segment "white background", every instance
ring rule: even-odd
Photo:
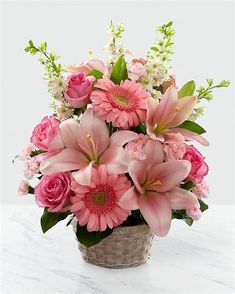
[[[95,57],[101,58],[106,57],[101,49],[106,44],[108,37],[104,30],[111,19],[116,23],[121,22],[125,25],[124,43],[137,57],[144,56],[155,37],[155,29],[157,25],[173,20],[176,32],[173,62],[173,70],[177,76],[177,82],[179,86],[191,79],[195,79],[198,85],[204,85],[206,78],[212,77],[218,82],[223,79],[234,80],[234,73],[233,69],[234,57],[233,3],[224,1],[219,2],[167,1],[161,2],[137,1],[125,2],[121,1],[93,2],[68,1],[56,2],[43,1],[39,2],[33,1],[4,1],[2,7],[2,77],[3,81],[1,111],[2,136],[2,186],[2,203],[9,204],[18,204],[35,203],[32,196],[22,198],[18,197],[16,192],[18,184],[23,177],[23,165],[19,161],[12,165],[11,160],[27,143],[34,127],[41,119],[51,111],[48,107],[50,100],[43,78],[43,70],[37,62],[37,57],[32,57],[22,51],[28,40],[32,38],[36,42],[47,41],[50,48],[62,56],[61,60],[63,64],[79,63],[86,59],[88,51],[92,49]],[[234,130],[233,83],[230,88],[215,91],[214,101],[206,104],[206,116],[199,122],[207,129],[210,146],[200,148],[210,167],[210,174],[208,178],[211,188],[209,204],[232,204],[234,196],[233,189],[234,172],[233,168],[234,156],[234,146],[233,142]]]

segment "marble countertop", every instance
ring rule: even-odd
[[[154,238],[151,257],[147,263],[138,267],[126,269],[106,269],[85,263],[81,258],[71,226],[65,227],[66,222],[62,222],[44,235],[41,231],[39,222],[42,211],[35,206],[29,205],[8,206],[1,206],[1,225],[0,294],[10,294],[21,293],[40,294],[44,293],[51,294],[61,293],[72,294],[109,294],[114,293],[121,294],[132,293],[137,294],[160,293],[235,293],[234,283],[234,239],[234,211],[232,206],[214,206],[204,213],[202,219],[190,228],[182,221],[173,220],[171,230],[166,238]]]

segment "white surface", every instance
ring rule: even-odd
[[[23,49],[31,37],[37,43],[46,40],[50,50],[55,50],[61,57],[61,62],[65,64],[78,63],[86,59],[88,50],[93,49],[95,57],[106,57],[102,50],[108,39],[105,29],[111,19],[116,23],[123,22],[126,28],[124,39],[125,46],[131,50],[135,56],[144,56],[155,39],[155,27],[173,19],[176,32],[173,61],[173,70],[176,74],[179,86],[192,79],[196,80],[198,85],[204,85],[206,78],[214,77],[217,82],[224,78],[234,81],[233,61],[234,57],[234,29],[233,25],[234,13],[234,1],[220,1],[130,1],[109,1],[104,2],[100,1],[61,1],[57,2],[43,1],[4,1],[2,19],[3,28],[2,47],[3,57],[1,70],[3,79],[2,108],[3,140],[2,165],[3,179],[2,202],[8,204],[19,204],[22,200],[16,197],[16,191],[18,184],[23,177],[22,164],[18,162],[13,166],[11,162],[12,158],[22,150],[28,141],[35,125],[46,115],[52,113],[48,106],[50,99],[43,78],[43,70],[37,62],[37,58],[25,53]],[[234,107],[233,86],[229,88],[216,91],[214,100],[206,105],[206,117],[200,121],[207,132],[207,137],[210,142],[210,148],[200,147],[200,151],[206,155],[206,159],[210,167],[210,174],[208,178],[211,188],[211,197],[210,202],[214,204],[231,204],[234,200],[232,185],[234,177],[234,170],[232,165],[234,157],[234,146],[232,137],[234,133]],[[221,184],[224,178],[226,172],[226,184]],[[27,203],[34,203],[33,199],[29,198]]]
[[[138,294],[177,293],[184,294],[197,293],[201,294],[208,293],[235,293],[233,270],[234,256],[233,252],[234,244],[233,233],[234,227],[233,208],[229,206],[215,206],[205,213],[200,222],[195,224],[190,228],[181,221],[173,221],[171,230],[168,237],[154,240],[151,258],[146,264],[134,268],[114,270],[101,268],[86,263],[82,260],[76,244],[75,237],[71,227],[65,228],[66,222],[62,222],[44,235],[40,230],[39,223],[41,210],[32,206],[10,206],[4,205],[2,209],[2,229],[1,276],[2,284],[0,288],[0,294],[21,294],[25,293],[32,294],[55,294],[59,293],[74,294],[124,294],[131,293]]]

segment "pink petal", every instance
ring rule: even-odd
[[[130,141],[134,140],[138,138],[138,134],[131,131],[126,130],[123,130],[119,131],[114,132],[110,138],[110,144],[111,146],[115,145],[118,146],[122,146]]]
[[[72,173],[72,175],[75,181],[81,185],[90,185],[92,174],[92,162],[90,162],[90,163],[87,167],[83,168],[78,171]]]
[[[156,110],[157,123],[161,129],[163,129],[169,126],[167,125],[174,119],[176,115],[176,111],[175,111],[178,101],[178,93],[177,89],[173,86],[172,86],[168,88],[164,94]]]
[[[156,116],[156,112],[158,105],[157,100],[153,98],[150,97],[147,101],[147,118],[146,120],[147,134],[150,136],[154,134],[154,129],[157,123]]]
[[[147,165],[145,166],[150,166],[154,164],[157,164],[163,162],[163,159],[164,155],[161,143],[155,140],[149,139],[151,140],[148,140],[144,147],[144,153],[146,154],[146,158],[143,162]]]
[[[196,141],[205,146],[208,146],[209,144],[209,143],[205,138],[200,135],[186,129],[180,128],[176,128],[172,129],[169,129],[170,133],[179,133],[183,135],[186,140],[192,140]]]
[[[89,218],[89,220],[87,225],[87,229],[89,232],[94,231],[95,231],[98,225],[98,216],[95,214],[91,214]]]
[[[194,96],[186,96],[188,97],[184,97],[178,100],[177,106],[178,112],[177,112],[175,117],[170,123],[168,127],[171,128],[175,127],[179,125],[185,121],[189,117],[192,112],[197,101],[197,98]]]
[[[60,172],[62,172],[74,170],[84,167],[84,155],[78,151],[71,149],[63,149],[63,150],[56,154],[48,157],[43,160],[42,161],[40,165],[40,170],[42,174],[49,175],[53,173]]]
[[[70,118],[72,119],[68,119],[62,122],[59,127],[60,129],[60,133],[65,146],[68,148],[73,148],[71,149],[79,150],[78,141],[79,143],[79,132],[78,134],[79,127],[78,122],[74,119]]]
[[[97,117],[93,112],[92,108],[88,108],[85,112],[82,117],[80,122],[78,134],[77,135],[79,139],[79,144],[80,148],[86,152],[93,153],[94,153],[94,145],[97,153],[100,154],[105,150],[106,150],[109,144],[109,135],[107,127],[104,121]]]
[[[151,188],[149,189],[152,189],[158,192],[166,192],[172,189],[180,184],[188,175],[190,171],[191,167],[191,165],[189,161],[183,160],[173,160],[175,161],[171,161],[162,163],[155,165],[149,170],[147,182],[156,182],[156,184],[151,184]]]
[[[145,163],[142,161],[136,160],[132,160],[129,165],[129,174],[133,181],[136,187],[139,192],[139,193],[143,194],[144,193],[144,189],[141,185],[141,183],[145,181],[146,175],[147,172]]]
[[[162,237],[166,235],[168,232],[170,228],[171,222],[171,216],[172,214],[170,206],[168,200],[164,198],[161,194],[155,193],[148,193],[148,195],[144,195],[139,197],[138,199],[138,203],[141,213],[148,224],[151,230],[157,235]]]
[[[101,163],[105,164],[109,173],[117,173],[115,174],[126,173],[128,170],[128,166],[131,159],[130,158],[127,152],[121,147],[115,146],[111,146],[101,155],[100,159],[100,163]]]
[[[139,208],[137,202],[137,195],[134,189],[134,186],[133,186],[123,194],[119,201],[119,206],[126,210],[135,210]]]
[[[187,209],[200,206],[196,196],[191,192],[181,188],[175,187],[177,188],[173,188],[171,191],[164,193],[164,195],[168,200],[172,209]]]

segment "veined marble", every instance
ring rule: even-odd
[[[105,269],[85,263],[81,258],[71,226],[65,228],[66,221],[59,224],[44,235],[40,230],[40,218],[42,210],[35,206],[27,205],[10,206],[4,205],[1,209],[1,221],[0,294],[9,294],[25,293],[34,294],[55,294],[59,293],[74,294],[110,294],[114,293],[121,294],[131,293],[136,294],[178,293],[182,294],[197,293],[235,293],[234,282],[234,211],[232,206],[214,206],[204,213],[201,220],[190,228],[182,221],[173,220],[171,230],[167,237],[154,239],[151,257],[147,263],[138,267],[126,269]]]

